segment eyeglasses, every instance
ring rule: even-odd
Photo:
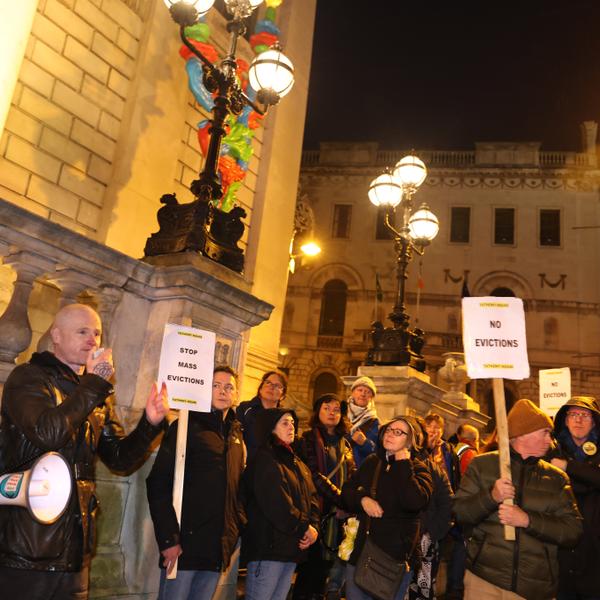
[[[403,435],[408,436],[408,433],[402,430],[403,429],[393,428],[388,428],[385,430],[385,434],[391,434],[396,437],[400,437]]]
[[[587,412],[571,411],[567,412],[567,417],[573,419],[578,419],[584,421],[588,421],[592,419],[592,414]]]
[[[264,384],[273,389],[277,391],[281,391],[283,390],[283,386],[281,384],[267,380],[264,383]]]
[[[325,405],[322,405],[322,410],[330,414],[341,414],[341,409],[338,407],[334,408],[330,408]]]
[[[213,390],[221,390],[228,394],[230,394],[234,392],[235,391],[235,387],[231,384],[226,384],[224,385],[220,383],[216,382],[215,381],[212,385]]]

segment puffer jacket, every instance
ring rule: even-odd
[[[29,363],[16,367],[9,376],[4,386],[2,400],[2,465],[5,472],[28,469],[36,458],[49,451],[59,452],[72,467],[76,485],[66,510],[55,523],[48,525],[37,523],[23,507],[0,507],[0,566],[41,571],[78,571],[89,562],[94,543],[96,510],[94,458],[97,454],[109,468],[118,472],[127,472],[142,461],[152,441],[163,428],[151,425],[144,415],[131,435],[125,436],[108,397],[112,390],[111,384],[93,373],[79,376],[49,352],[34,353]]]
[[[178,421],[172,423],[163,440],[147,482],[147,495],[157,543],[160,551],[179,544],[183,547],[178,563],[180,570],[205,570],[214,571],[225,570],[228,566],[245,519],[239,488],[245,460],[245,454],[241,426],[235,418],[234,411],[229,409],[224,420],[222,410],[209,413],[191,412],[189,418],[182,507],[181,528],[178,522],[172,501]]]
[[[575,546],[582,532],[581,518],[567,477],[563,472],[542,460],[535,458],[522,459],[520,455],[511,450],[511,465],[512,479],[516,489],[515,503],[529,515],[530,523],[527,528],[516,528],[516,541],[505,541],[504,528],[498,518],[498,505],[491,496],[491,490],[499,476],[499,460],[497,451],[475,457],[464,475],[454,501],[454,510],[460,524],[464,525],[467,540],[467,569],[497,587],[511,591],[529,600],[548,600],[556,596],[558,577],[558,547]]]
[[[248,518],[248,523],[242,538],[242,562],[265,560],[288,562],[302,562],[306,557],[309,550],[300,550],[298,545],[310,524],[318,530],[320,515],[317,494],[308,468],[294,453],[291,447],[278,442],[271,433],[280,418],[287,413],[292,414],[297,429],[297,418],[294,412],[286,409],[276,408],[262,410],[256,417],[255,432],[259,448],[244,474],[244,489]]]
[[[575,548],[559,549],[559,590],[573,592],[585,596],[597,596],[600,590],[600,571],[598,559],[600,555],[600,412],[594,399],[590,397],[573,397],[559,410],[555,418],[555,435],[559,445],[560,452],[559,456],[567,460],[567,473],[570,477],[574,493],[583,518],[583,534],[580,541]],[[580,407],[591,411],[594,421],[594,426],[588,437],[588,446],[577,447],[573,441],[566,425],[566,413],[570,407]]]

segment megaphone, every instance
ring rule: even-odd
[[[9,473],[0,476],[0,505],[26,507],[35,520],[42,524],[51,524],[57,521],[65,511],[72,493],[72,479],[70,467],[64,457],[55,451],[44,454],[36,460],[31,469],[23,472]]]

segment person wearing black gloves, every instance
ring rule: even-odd
[[[34,600],[52,598],[83,600],[88,597],[89,566],[94,543],[96,509],[94,460],[96,455],[112,470],[122,472],[130,470],[143,460],[153,440],[162,429],[161,424],[168,411],[166,389],[164,385],[160,391],[153,385],[143,416],[135,429],[126,437],[116,417],[112,403],[108,398],[112,391],[110,380],[114,372],[111,349],[106,349],[96,356],[101,337],[101,322],[97,313],[85,304],[71,304],[61,309],[56,315],[50,330],[53,352],[34,353],[30,361],[14,368],[3,388],[0,456],[4,472],[29,469],[33,461],[49,450],[60,453],[72,467],[75,489],[65,512],[52,525],[40,524],[20,507],[0,506],[0,588],[4,597]]]

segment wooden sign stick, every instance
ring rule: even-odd
[[[175,468],[173,486],[173,505],[181,532],[181,518],[185,469],[187,438],[189,414],[188,410],[181,409],[179,412],[176,445]],[[167,575],[167,579],[173,579],[177,578],[178,558],[173,568]]]
[[[497,436],[499,455],[500,477],[512,480],[510,464],[510,451],[506,408],[503,379],[499,378],[493,378],[493,390]],[[504,534],[505,540],[512,541],[516,540],[516,532],[514,526],[504,525]],[[502,502],[507,505],[514,505],[513,499],[506,499]]]

